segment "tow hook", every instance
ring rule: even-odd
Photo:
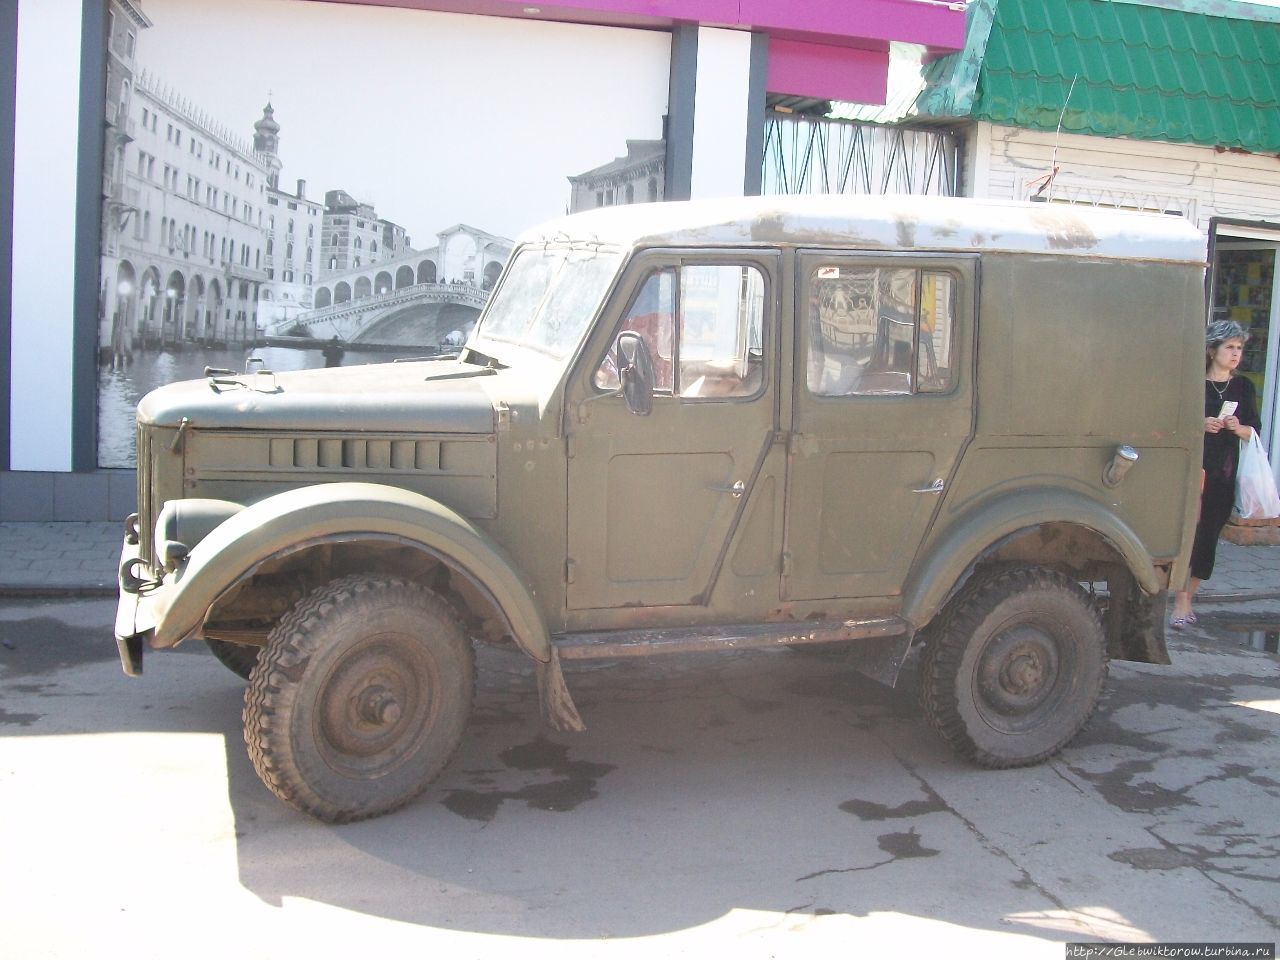
[[[139,565],[146,565],[141,557],[129,557],[121,565],[119,573],[119,580],[122,590],[132,594],[138,594],[148,587],[157,586],[161,582],[153,578],[140,576],[135,571],[135,567]]]

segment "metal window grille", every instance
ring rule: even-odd
[[[762,193],[769,195],[792,194],[874,194],[897,193],[944,196],[959,196],[962,136],[946,129],[882,125],[771,112],[767,113],[762,183]]]

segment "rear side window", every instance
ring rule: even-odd
[[[955,309],[958,281],[952,273],[915,267],[828,265],[816,266],[809,278],[809,306],[810,347],[807,376],[809,391],[820,396],[901,395],[948,392],[953,384],[953,342]]]

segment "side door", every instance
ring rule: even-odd
[[[809,250],[797,255],[795,330],[797,352],[783,566],[783,597],[789,600],[896,596],[947,490],[974,426],[972,361],[978,261],[976,257],[853,253]]]
[[[637,606],[705,605],[725,569],[759,577],[776,601],[779,545],[750,537],[761,557],[729,557],[729,545],[752,507],[770,519],[781,512],[781,480],[758,483],[774,445],[777,424],[777,327],[780,253],[767,251],[665,252],[639,255],[628,269],[601,337],[593,339],[568,393],[568,540],[567,601],[569,610]],[[653,362],[655,387],[651,413],[633,414],[618,392],[616,338],[628,329],[642,334]]]

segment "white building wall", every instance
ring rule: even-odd
[[[12,470],[65,471],[72,470],[72,403],[74,323],[72,269],[75,261],[81,25],[81,0],[22,0],[18,9],[14,159],[12,289],[10,466]]]
[[[1049,189],[1054,197],[1113,206],[1158,210],[1176,210],[1206,231],[1213,217],[1280,221],[1280,157],[1218,151],[1212,147],[1078,135],[1016,129],[983,123],[973,138],[971,194],[996,199],[1029,199],[1037,186],[1034,182],[1056,166],[1060,169]]]
[[[745,93],[750,87],[751,34],[744,31],[734,31],[704,27],[699,29],[698,38],[691,189],[691,199],[733,196],[742,196],[745,189],[745,161],[749,102]]]
[[[75,317],[75,269],[84,269],[83,250],[76,249],[80,142],[81,39],[86,7],[81,0],[18,0],[14,161],[15,165],[11,312],[12,362],[5,385],[11,400],[9,470],[0,471],[0,500],[8,498],[6,520],[18,516],[72,518],[52,493],[54,475],[73,473],[77,457],[73,398],[96,389],[93,380],[76,383],[75,344],[99,318]],[[124,254],[140,279],[149,266],[159,270],[162,282],[176,268],[188,279],[198,273],[209,290],[216,278],[224,299],[221,320],[224,325],[241,309],[253,312],[257,286],[265,282],[263,219],[268,211],[259,162],[248,152],[238,159],[242,179],[226,175],[226,159],[238,160],[179,105],[167,104],[151,137],[142,136],[140,113],[145,102],[150,116],[156,106],[135,86],[128,111],[138,137],[125,151],[122,175],[135,209],[109,259],[100,287],[107,324],[120,289],[114,274]],[[605,140],[593,155],[605,155],[629,136],[654,138],[666,105],[670,39],[662,32],[573,25],[499,23],[489,18],[431,14],[439,22],[480,43],[508,45],[514,63],[536,46],[540,62],[576,62],[588,48],[596,58],[615,59],[639,78],[626,106],[627,128]],[[741,195],[744,186],[751,48],[749,32],[700,28],[692,172],[693,196]],[[590,138],[597,125],[577,110],[550,111],[545,137],[551,142]],[[162,222],[176,215],[180,226],[196,227],[196,239],[171,252],[160,236]],[[178,65],[167,77],[196,110],[219,111],[218,103],[185,88],[191,77]],[[562,190],[567,168],[554,157],[538,159],[540,180]],[[107,480],[99,476],[90,483],[61,485],[84,496],[74,506],[88,518],[90,496],[96,499]],[[182,145],[165,140],[171,119],[184,121]],[[316,237],[314,278],[319,281],[328,252]],[[139,175],[138,151],[155,157],[153,174]],[[222,261],[222,238],[235,238],[237,257]],[[166,161],[181,173],[166,191],[162,171]],[[477,283],[490,257],[471,252]],[[193,159],[189,143],[194,131],[204,147]],[[216,209],[211,209],[207,191],[212,185],[220,191]],[[223,156],[222,168],[208,165],[211,149]],[[217,236],[216,253],[205,247],[206,232]],[[238,213],[224,207],[228,196],[241,202]],[[149,211],[149,234],[135,236]],[[378,234],[378,260],[390,256]],[[248,267],[239,263],[242,248],[251,253]],[[247,141],[253,117],[242,117]],[[128,477],[120,477],[120,489],[129,490]],[[264,18],[274,9],[263,3]],[[252,184],[243,178],[252,167]]]

